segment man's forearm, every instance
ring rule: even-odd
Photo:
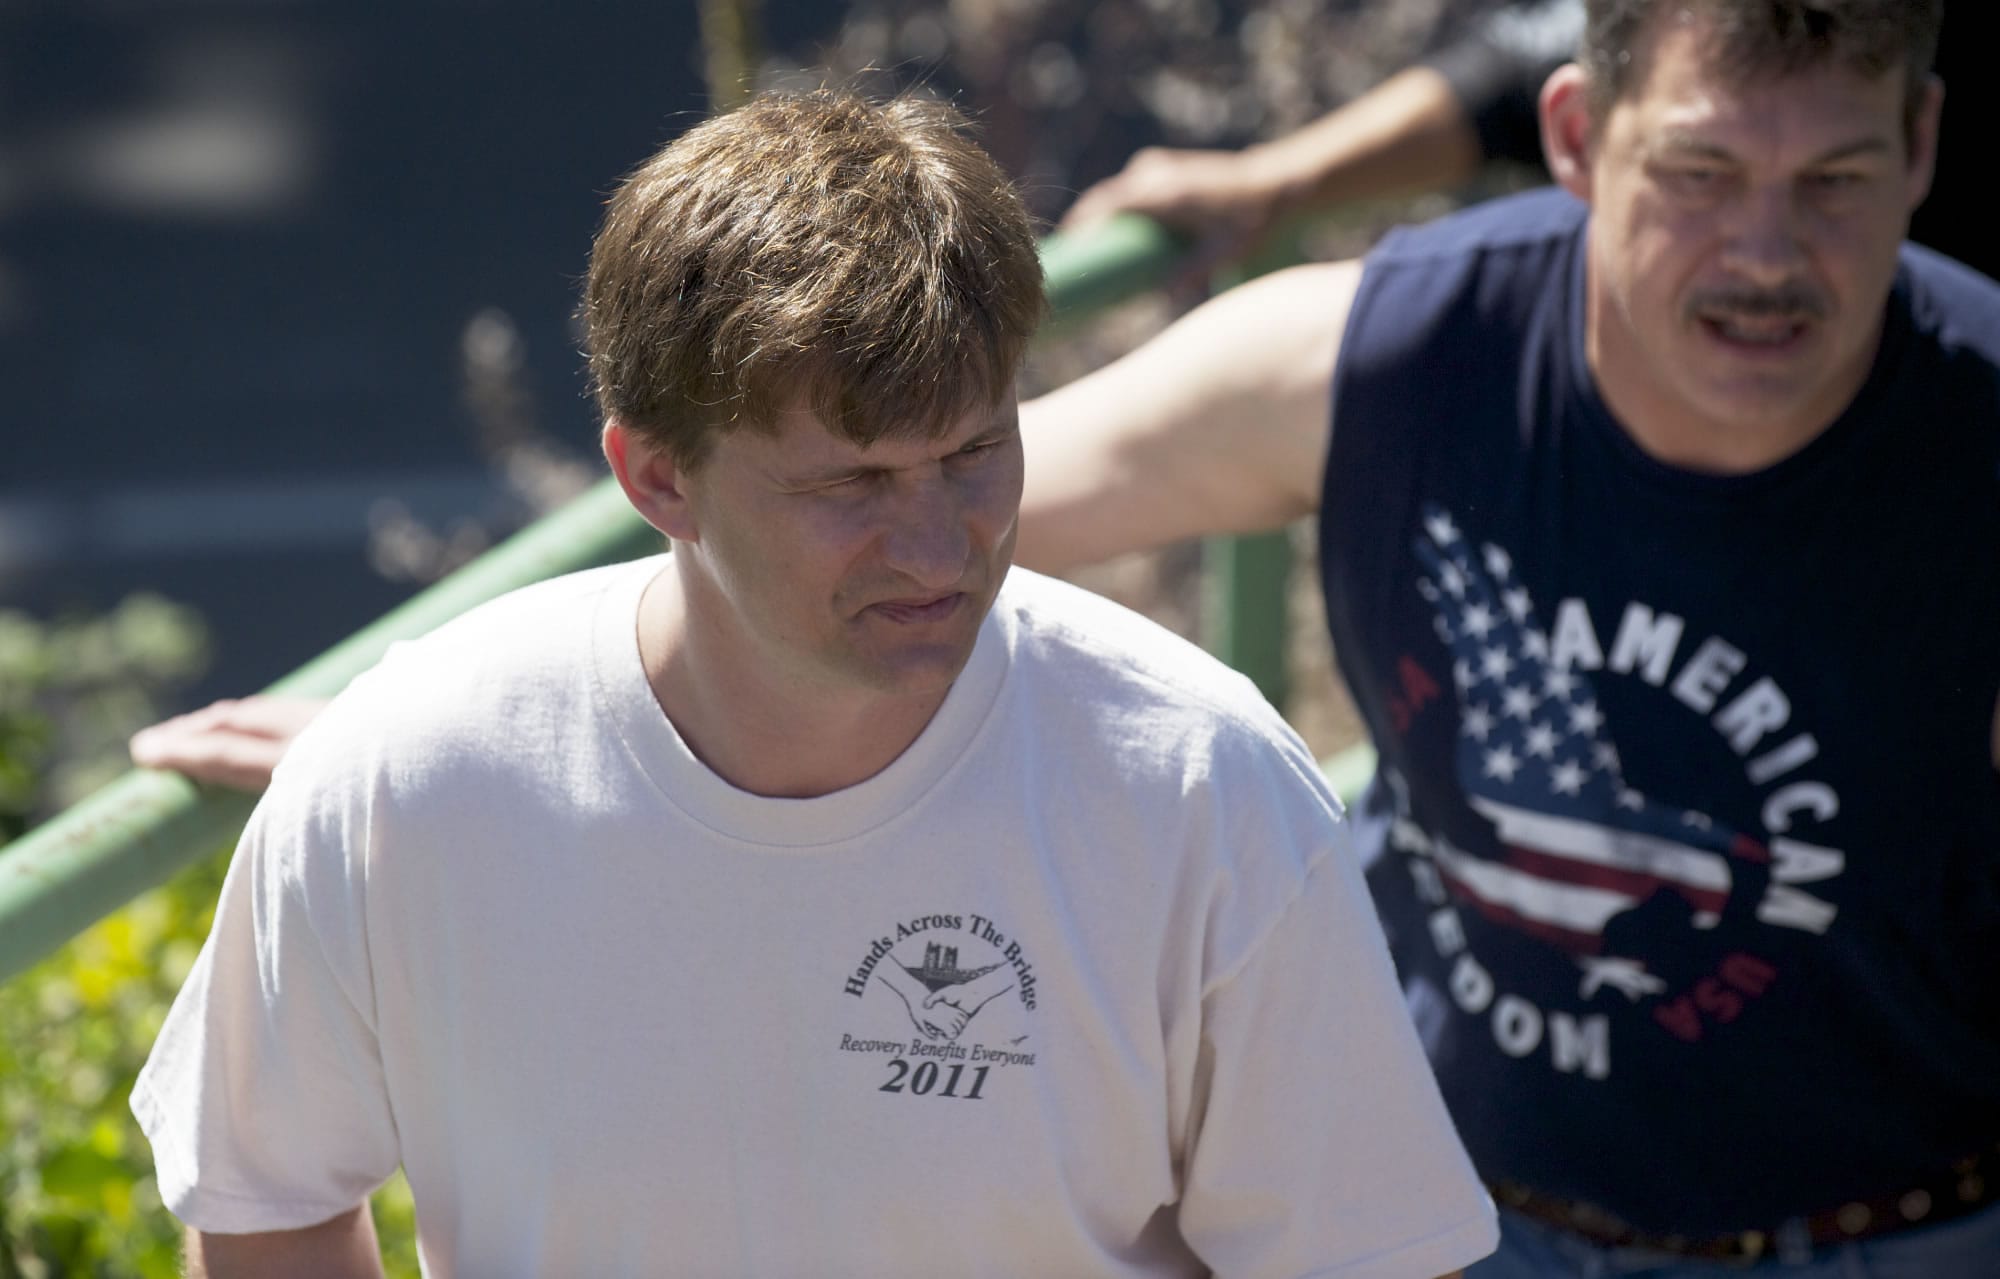
[[[380,1252],[368,1206],[364,1204],[329,1221],[300,1230],[243,1235],[212,1234],[189,1230],[185,1243],[187,1279],[230,1279],[282,1275],[298,1279],[382,1279]]]
[[[1277,215],[1323,211],[1353,200],[1437,189],[1469,178],[1480,162],[1479,138],[1447,79],[1429,67],[1415,67],[1395,75],[1376,88],[1308,126],[1245,152],[1245,162],[1274,194]]]

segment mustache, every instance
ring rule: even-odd
[[[1772,288],[1758,288],[1736,285],[1704,289],[1690,296],[1685,307],[1688,318],[1707,317],[1733,317],[1752,320],[1777,318],[1818,320],[1825,317],[1830,307],[1821,290],[1803,282],[1791,282]]]

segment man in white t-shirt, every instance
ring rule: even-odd
[[[409,1175],[430,1275],[1024,1275],[1431,1276],[1484,1255],[1496,1231],[1410,1029],[1337,809],[1309,754],[1247,683],[1150,623],[1071,587],[1009,569],[1023,472],[1012,377],[1042,304],[1029,221],[1004,178],[941,105],[820,95],[769,98],[691,130],[622,184],[593,251],[585,320],[608,461],[636,508],[674,542],[670,556],[558,579],[497,600],[398,652],[351,688],[298,741],[245,834],[206,946],[132,1095],[197,1275],[379,1273],[366,1197],[400,1165]]]

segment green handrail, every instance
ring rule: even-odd
[[[1048,287],[1050,314],[1041,335],[1056,335],[1088,316],[1159,286],[1169,278],[1187,245],[1150,218],[1122,214],[1083,234],[1056,232],[1041,240],[1041,258]]]
[[[1249,677],[1272,704],[1284,708],[1291,691],[1286,653],[1288,637],[1288,591],[1293,557],[1288,533],[1280,531],[1208,539],[1202,544],[1204,593],[1201,612],[1201,643],[1208,651]]]
[[[239,792],[197,785],[176,774],[132,769],[62,814],[0,849],[0,981],[7,979],[108,913],[201,856],[217,851],[239,831],[255,800]],[[610,478],[408,601],[271,686],[268,693],[329,696],[376,662],[392,643],[418,636],[496,595],[574,568],[634,557],[661,546],[661,538],[634,513]]]
[[[1349,806],[1356,803],[1376,771],[1377,754],[1371,743],[1363,741],[1321,761],[1321,769],[1335,793]]]
[[[197,785],[176,774],[133,769],[48,822],[0,849],[0,982],[6,981],[104,916],[198,858],[217,852],[240,831],[254,800],[238,792]],[[268,693],[329,696],[376,662],[392,643],[421,635],[483,601],[549,576],[648,554],[662,545],[661,538],[634,513],[613,480],[606,478],[573,502],[533,524],[271,686]],[[1173,269],[1182,246],[1151,221],[1126,215],[1086,234],[1055,233],[1041,243],[1051,306],[1049,328],[1057,330],[1096,310],[1159,285]]]

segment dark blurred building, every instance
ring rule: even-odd
[[[154,589],[199,607],[215,626],[217,671],[195,696],[262,685],[413,590],[370,566],[370,519],[449,532],[471,520],[504,532],[528,512],[490,463],[495,432],[538,432],[549,449],[588,459],[595,447],[570,320],[602,194],[618,176],[705,109],[694,5],[653,3],[571,6],[404,0],[395,4],[54,1],[0,6],[0,607],[102,608],[134,588]],[[468,395],[468,356],[490,383]]]

